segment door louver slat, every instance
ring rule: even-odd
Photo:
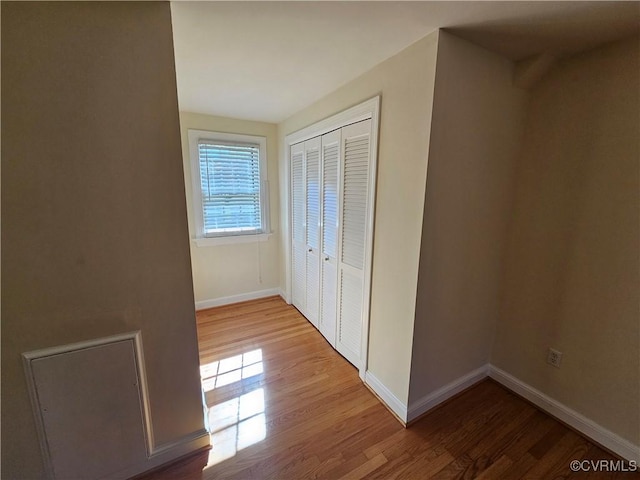
[[[369,159],[369,141],[368,137],[345,140],[343,209],[342,222],[343,227],[342,234],[342,262],[359,269],[364,268],[364,254],[367,196]]]
[[[307,243],[312,248],[319,248],[319,234],[318,230],[319,224],[319,212],[320,208],[319,203],[319,150],[312,150],[307,153],[307,203],[306,208],[307,230]]]
[[[337,195],[338,177],[338,159],[339,153],[337,144],[334,144],[324,149],[324,161],[323,166],[324,170],[323,187],[323,253],[332,257],[336,257],[337,253],[336,235],[337,229],[338,199]]]
[[[292,245],[293,274],[292,297],[293,304],[301,310],[305,309],[306,297],[306,277],[305,232],[304,221],[305,209],[304,180],[303,153],[299,152],[292,155],[291,164],[292,190],[292,234],[293,238]]]

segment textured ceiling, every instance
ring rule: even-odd
[[[277,123],[319,99],[438,28],[447,28],[454,33],[515,60],[546,52],[558,55],[577,52],[637,32],[640,20],[640,2],[420,2],[179,2],[171,3],[173,22],[180,110]]]

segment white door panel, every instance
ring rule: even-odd
[[[320,182],[320,137],[305,141],[304,147],[305,151],[306,181],[306,246],[307,250],[306,257],[306,315],[308,319],[314,326],[318,327],[318,323],[320,307]]]
[[[335,260],[332,263],[329,258],[325,256],[322,262],[322,285],[321,308],[320,331],[330,344],[335,348],[336,342],[337,316],[337,270]]]
[[[339,307],[339,316],[337,346],[337,350],[348,360],[356,366],[360,365],[362,322],[362,316],[363,280],[360,272],[354,274],[350,269],[346,268],[341,270],[339,285],[340,302]]]
[[[304,313],[306,309],[306,229],[305,217],[306,215],[304,153],[304,143],[291,146],[291,188],[292,196],[291,200],[292,216],[292,303],[299,310]]]
[[[368,193],[370,160],[371,120],[366,120],[342,128],[341,136],[342,167],[340,177],[339,237],[338,274],[338,308],[336,349],[359,369],[362,364],[361,352],[364,305],[364,289],[365,247],[367,240]]]
[[[322,135],[321,143],[322,153],[321,169],[322,173],[321,206],[321,302],[320,331],[334,348],[336,343],[337,313],[337,273],[338,225],[340,154],[340,147],[341,129]]]

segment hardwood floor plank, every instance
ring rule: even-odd
[[[569,472],[569,457],[576,447],[578,442],[585,441],[575,433],[562,426],[566,430],[559,440],[550,445],[549,448],[542,457],[533,457],[538,458],[538,462],[524,475],[523,480],[538,480],[541,478],[548,478],[552,470],[556,469],[559,465],[563,465],[567,473]]]
[[[374,442],[380,442],[394,435],[398,430],[398,422],[392,417],[381,419],[378,409],[378,405],[376,404],[364,411],[358,418],[351,417],[341,423],[337,423],[333,426],[333,430],[336,434],[334,441],[325,451],[318,454],[321,460],[327,456],[333,455],[339,451],[344,459],[349,459],[361,453],[365,453],[365,456],[370,459],[383,452],[379,451],[372,455],[368,455],[363,451]],[[359,425],[368,425],[365,436],[363,435]]]
[[[277,297],[271,297],[197,312],[197,326],[203,382],[211,427],[212,449],[141,477],[145,480],[272,479],[419,479],[566,479],[605,478],[619,480],[637,480],[638,475],[618,472],[570,472],[569,463],[572,458],[608,459],[612,456],[491,380],[482,381],[427,414],[405,429],[362,383],[355,368],[339,355],[298,311]]]
[[[523,455],[514,460],[513,457],[509,457],[513,462],[511,466],[504,471],[504,479],[521,479],[527,472],[533,468],[538,461],[535,457],[526,452]]]
[[[508,456],[504,455],[499,458],[487,468],[474,478],[478,480],[498,480],[506,478],[511,478],[506,475],[507,470],[511,467],[513,463],[511,459]]]
[[[529,449],[528,453],[539,460],[545,456],[553,449],[557,446],[560,441],[567,433],[566,427],[559,423],[555,423],[551,429],[534,445]]]
[[[325,480],[333,480],[343,477],[350,472],[371,460],[367,458],[361,453],[349,459],[344,459],[343,463],[335,466],[331,469],[327,471],[322,475],[318,478]]]
[[[366,477],[369,474],[387,462],[386,457],[381,453],[377,455],[361,464],[357,467],[341,477],[339,478],[342,480],[359,480]]]
[[[368,478],[374,480],[394,480],[401,467],[412,460],[412,456],[405,452],[398,457],[388,459],[387,463],[386,463],[372,472],[370,474]]]
[[[324,477],[326,474],[346,462],[342,454],[339,452],[327,458],[316,468],[308,472],[308,476],[306,478],[316,479]]]
[[[583,458],[589,448],[589,442],[579,435],[575,434],[575,441],[571,449],[567,451],[565,455],[561,456],[552,468],[547,471],[546,476],[555,479],[565,479],[570,477],[572,473],[570,467],[570,461]]]
[[[419,478],[430,478],[442,470],[454,460],[452,456],[447,452],[436,454],[434,450],[426,450],[417,455],[412,455],[410,459],[397,466],[394,472],[394,478],[401,480],[409,480]]]
[[[437,480],[447,480],[463,478],[464,472],[473,464],[473,460],[466,455],[461,455],[460,457],[456,458],[445,467],[431,477]]]
[[[477,444],[471,447],[468,454],[472,458],[477,458],[482,455],[487,455],[492,462],[501,456],[502,451],[511,438],[515,437],[522,429],[523,425],[535,414],[536,410],[531,406],[524,408],[520,405],[515,404],[512,417],[507,418],[504,416],[494,425],[487,429],[486,433]]]
[[[558,423],[553,419],[540,411],[536,411],[530,419],[523,425],[521,429],[512,439],[505,443],[502,452],[511,458],[515,462],[521,458],[551,430]]]

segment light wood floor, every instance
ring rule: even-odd
[[[483,381],[425,416],[406,430],[362,384],[355,369],[326,343],[322,336],[292,307],[286,305],[278,296],[199,312],[197,316],[201,363],[212,437],[212,449],[189,457],[169,467],[146,476],[144,480],[187,479],[305,479],[309,478],[340,479],[378,478],[433,479],[562,479],[566,478],[637,479],[640,475],[629,473],[571,473],[568,463],[574,459],[615,459],[612,456],[492,381]]]

